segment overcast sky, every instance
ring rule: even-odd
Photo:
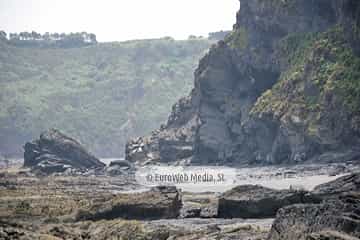
[[[221,30],[231,30],[235,20],[236,13],[240,5],[238,0],[0,0],[0,29],[7,32],[36,31],[41,33],[48,32],[56,32],[60,33],[79,32],[85,31],[95,33],[97,36],[98,41],[119,41],[132,39],[155,38],[167,36],[171,36],[177,39],[184,39],[191,35],[199,35],[206,36],[210,32]]]

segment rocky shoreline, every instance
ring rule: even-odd
[[[311,191],[292,189],[277,190],[257,185],[241,185],[224,192],[188,192],[169,186],[157,187],[144,189],[131,174],[121,174],[116,176],[75,174],[71,176],[54,173],[46,176],[33,173],[29,168],[13,168],[0,170],[0,239],[165,239],[307,239],[344,239],[359,238],[359,205],[360,173],[352,173],[350,169],[337,172],[339,176],[346,175],[333,181],[319,185]],[[309,173],[318,174],[319,167],[312,166],[307,168]],[[259,176],[268,170],[252,173]],[[294,168],[304,169],[306,166],[298,166]],[[329,176],[334,173],[329,171]]]
[[[146,240],[203,239],[250,239],[254,240],[317,239],[355,239],[360,237],[360,167],[356,162],[350,163],[277,166],[242,168],[236,170],[232,185],[220,187],[218,191],[202,191],[206,188],[202,184],[188,192],[184,185],[168,186],[150,186],[137,181],[136,173],[144,167],[122,160],[113,161],[107,166],[94,157],[77,142],[56,130],[52,129],[42,134],[38,140],[26,145],[23,166],[4,168],[0,171],[0,239],[142,239]],[[310,181],[306,177],[326,176],[318,186],[315,181],[310,188],[292,185],[294,179],[302,183]],[[274,180],[285,183],[276,185]],[[273,188],[266,186],[272,184]]]
[[[194,88],[188,97],[181,99],[174,105],[167,123],[148,136],[130,140],[126,146],[126,159],[111,162],[108,167],[92,154],[79,142],[54,129],[42,133],[38,139],[25,144],[24,166],[0,169],[0,239],[88,239],[185,240],[195,239],[228,240],[232,239],[255,240],[347,240],[360,239],[360,155],[359,74],[360,64],[359,55],[360,3],[353,0],[284,1],[276,0],[242,0],[234,29],[224,40],[217,43],[200,62],[195,74]],[[237,166],[231,182],[211,190],[205,185],[149,185],[138,181],[136,174],[150,166],[201,166],[204,170],[208,166]]]

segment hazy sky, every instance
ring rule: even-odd
[[[84,31],[96,33],[98,41],[116,41],[132,39],[155,38],[167,36],[171,36],[177,39],[186,39],[190,34],[207,36],[209,32],[221,30],[230,30],[235,22],[236,13],[240,5],[238,0],[56,0],[0,0],[0,29],[4,30],[8,33],[13,32],[30,31],[34,30],[41,33],[47,32],[79,32]]]

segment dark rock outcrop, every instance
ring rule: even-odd
[[[296,239],[300,240],[319,239],[343,239],[341,238],[321,238],[321,235],[324,235],[323,231],[330,231],[344,233],[343,236],[347,235],[353,238],[342,238],[345,239],[360,238],[360,195],[358,193],[345,195],[338,200],[327,201],[321,204],[302,204],[290,206],[280,209],[277,215],[268,238],[270,240],[279,240]]]
[[[352,0],[326,0],[312,1],[294,0],[290,1],[270,0],[242,0],[234,29],[225,40],[212,47],[209,52],[200,62],[195,74],[194,88],[189,96],[175,104],[166,124],[149,136],[143,137],[130,141],[126,147],[126,160],[143,163],[159,163],[224,164],[228,165],[251,164],[301,163],[307,161],[323,162],[357,160],[360,155],[360,118],[355,91],[346,87],[356,85],[356,77],[359,71],[359,20],[360,2]],[[342,91],[334,91],[335,87]]]
[[[218,217],[225,218],[268,218],[275,217],[277,211],[281,208],[290,205],[300,203],[316,203],[320,201],[319,199],[304,191],[276,190],[256,185],[242,185],[229,190],[219,197]]]
[[[26,143],[24,147],[24,167],[30,167],[35,170],[38,170],[44,173],[63,172],[67,169],[72,168],[81,169],[102,168],[106,165],[91,154],[79,143],[75,140],[67,136],[55,129],[51,129],[41,134],[39,139]]]
[[[111,176],[116,176],[125,174],[129,173],[133,173],[135,171],[135,167],[134,164],[126,160],[117,160],[110,162],[109,166],[106,169],[106,173]]]
[[[330,182],[322,184],[316,187],[315,188],[312,192],[315,195],[321,198],[325,199],[338,198],[342,195],[351,192],[360,192],[360,174],[358,173],[352,173],[354,174],[347,175]]]
[[[269,228],[269,221],[265,220],[250,224],[238,220],[219,220],[215,223],[213,219],[162,220],[156,221],[138,221],[117,219],[115,220],[90,222],[90,221],[66,224],[62,223],[52,224],[40,224],[27,222],[20,224],[9,223],[8,221],[0,222],[0,239],[9,240],[17,239],[26,240],[42,239],[51,240],[69,239],[104,240],[112,239],[133,240],[168,240],[172,239],[183,240],[195,239],[208,240],[230,240],[237,239],[256,240],[265,239]]]
[[[337,231],[321,231],[323,232],[315,233],[311,234],[307,236],[306,240],[357,240],[360,238],[353,237],[347,234],[342,233]]]
[[[198,193],[184,192],[182,195],[182,205],[183,205],[181,209],[180,218],[216,218],[218,210],[218,197],[215,193],[209,192]]]
[[[317,197],[322,198],[322,202],[318,204],[296,204],[282,208],[278,211],[268,238],[270,240],[281,240],[290,239],[309,240],[332,239],[336,240],[345,239],[351,240],[360,238],[360,196],[359,181],[360,173],[354,173],[349,175],[339,178],[331,182],[317,186],[312,193]]]
[[[141,193],[118,194],[112,199],[98,206],[94,206],[89,211],[83,210],[78,213],[77,220],[96,220],[120,218],[127,219],[165,219],[178,218],[182,204],[180,192],[174,187],[155,187],[149,191]]]
[[[126,160],[115,160],[110,162],[109,167],[113,167],[116,166],[125,170],[129,169],[134,168],[134,165],[130,162]]]
[[[199,124],[198,118],[195,114],[195,109],[193,106],[195,103],[193,98],[189,97],[180,100],[174,105],[166,126],[162,126],[160,130],[153,132],[150,136],[142,137],[129,141],[126,146],[126,159],[133,162],[137,162],[142,164],[157,163],[155,162],[166,163],[181,160],[184,162],[190,162],[194,152],[194,144],[197,128]]]

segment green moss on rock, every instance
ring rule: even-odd
[[[282,65],[287,70],[283,71],[278,81],[272,88],[261,95],[252,109],[250,114],[255,117],[270,116],[286,124],[291,124],[292,116],[300,116],[301,120],[296,127],[301,127],[306,135],[315,139],[321,136],[321,132],[326,128],[324,121],[329,123],[333,121],[340,115],[346,115],[349,122],[342,122],[355,131],[359,131],[360,120],[360,58],[354,54],[349,44],[345,39],[344,30],[338,26],[324,33],[300,36],[290,36],[282,41],[279,52],[279,58]],[[337,113],[333,112],[336,108]]]
[[[235,30],[230,34],[229,34],[225,40],[229,45],[231,48],[238,49],[246,49],[248,46],[249,41],[248,36],[248,34],[245,28],[244,27],[240,27],[240,28]]]
[[[324,94],[334,94],[342,99],[346,108],[352,113],[358,113],[360,108],[360,61],[359,57],[355,56],[345,40],[342,27],[337,26],[326,33],[289,36],[280,43],[279,55],[283,65],[288,66],[288,70],[282,73],[278,82],[271,91],[265,92],[258,100],[252,110],[252,114],[272,113],[275,115],[283,115],[295,108],[297,104],[305,104],[307,112],[319,111],[324,103],[322,101]],[[317,94],[307,92],[306,87],[310,85],[320,90]],[[290,110],[284,106],[290,102],[292,103]]]

